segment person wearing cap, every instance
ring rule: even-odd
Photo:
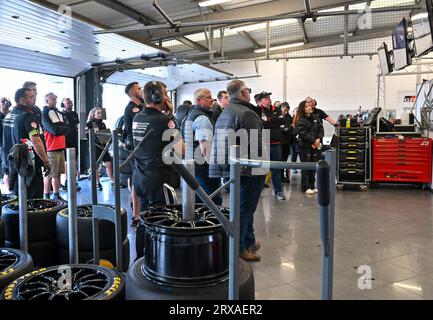
[[[142,97],[142,92],[141,88],[137,82],[133,82],[128,84],[125,88],[125,94],[127,94],[130,100],[124,111],[124,129],[122,134],[122,138],[125,144],[126,149],[130,151],[134,150],[133,144],[133,140],[132,127],[134,116],[143,110]],[[131,225],[134,227],[138,225],[139,219],[139,200],[136,193],[135,188],[132,186],[131,179],[128,179],[128,182],[131,193],[131,198],[133,214]],[[135,167],[133,159],[129,164],[132,173]]]
[[[252,132],[256,132],[257,141],[248,144],[243,157],[255,160],[258,156],[262,155],[261,160],[267,160],[266,151],[262,149],[263,145],[263,126],[260,118],[257,113],[257,107],[250,103],[250,98],[251,90],[243,80],[234,80],[227,84],[227,91],[230,97],[230,102],[228,106],[218,119],[215,125],[215,131],[212,144],[211,161],[209,167],[209,175],[212,177],[229,177],[230,173],[229,155],[231,148],[231,143],[237,143],[236,141],[228,139],[229,131],[233,131],[241,135],[239,140],[251,142]],[[256,241],[254,229],[254,216],[260,197],[263,187],[265,177],[263,170],[255,170],[251,168],[245,168],[241,170],[240,185],[240,227],[239,248],[240,258],[247,261],[259,261],[261,258],[258,252],[261,246],[259,241]],[[241,146],[241,152],[245,146]],[[266,159],[263,159],[264,154]]]
[[[214,130],[214,124],[212,118],[212,110],[213,102],[211,90],[204,88],[199,88],[194,93],[194,98],[195,104],[192,109],[187,118],[181,126],[181,131],[187,148],[186,155],[186,160],[195,159],[195,176],[202,188],[210,195],[220,188],[221,183],[220,179],[209,177],[209,165],[208,165],[211,149]],[[222,205],[222,196],[219,194],[212,198],[216,205]],[[201,199],[196,195],[196,203],[202,203]]]
[[[261,109],[261,117],[264,128],[270,130],[270,161],[281,161],[281,139],[282,131],[281,126],[284,125],[285,120],[279,110],[272,105],[272,102],[270,97],[272,93],[268,92],[262,92],[256,95],[256,100],[258,101],[258,105]],[[281,176],[281,170],[277,169],[271,169],[273,190],[273,196],[279,200],[285,200],[285,198],[282,187]]]
[[[50,194],[51,184],[54,194],[53,199],[64,201],[64,199],[59,195],[60,185],[60,176],[65,173],[65,157],[64,153],[66,148],[66,140],[65,136],[69,131],[69,127],[59,110],[56,108],[57,102],[57,96],[51,92],[45,95],[45,99],[46,106],[44,106],[42,113],[42,119],[48,158],[52,169],[50,175],[44,178],[44,199],[50,199]]]
[[[61,113],[63,117],[69,128],[69,132],[65,135],[66,143],[66,148],[75,148],[75,162],[78,158],[78,149],[79,151],[78,142],[78,131],[79,117],[77,112],[73,111],[73,102],[68,96],[62,99],[60,106],[62,110]],[[63,184],[61,184],[61,190],[66,191],[68,190],[67,187],[68,184],[66,174],[64,176],[65,179]],[[78,193],[81,189],[77,181],[76,186],[76,190]],[[80,174],[77,170],[77,175],[79,178]],[[65,166],[68,164],[65,162]],[[65,156],[66,158],[66,151]]]
[[[321,122],[323,125],[323,120],[325,120],[331,124],[332,126],[337,127],[338,125],[337,121],[330,116],[324,111],[322,109],[318,109],[317,106],[317,101],[314,99],[310,97],[308,97],[305,99],[306,103],[311,105],[313,111],[313,115],[315,115]]]

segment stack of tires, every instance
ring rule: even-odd
[[[87,263],[93,259],[93,240],[92,217],[92,206],[90,205],[78,205],[77,210],[78,250],[79,259],[79,263]],[[114,265],[116,264],[115,233],[114,223],[102,219],[99,223],[99,234],[100,258],[107,260]],[[57,230],[57,238],[59,250],[59,259],[61,264],[69,263],[69,251],[68,210],[67,208],[58,212],[56,220]],[[121,212],[121,225],[123,261],[124,271],[128,271],[130,256],[130,245],[127,236],[127,216],[126,212],[122,207]],[[115,208],[111,204],[106,207]]]
[[[0,292],[8,285],[16,279],[29,272],[33,270],[33,262],[32,258],[29,254],[24,252],[20,250],[8,248],[0,248]]]
[[[56,216],[58,212],[66,207],[66,202],[55,200],[35,199],[27,200],[28,220],[28,237],[29,253],[32,257],[35,266],[40,267],[46,267],[58,264],[58,249],[56,235]],[[19,226],[19,211],[18,202],[12,202],[2,207],[2,219],[5,229],[5,247],[10,248],[20,248]]]
[[[13,202],[17,200],[17,197],[13,195],[4,195],[0,194],[1,196],[0,215],[0,247],[4,247],[5,245],[5,239],[4,222],[1,220],[2,210],[3,205],[5,205]]]

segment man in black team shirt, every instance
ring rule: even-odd
[[[0,173],[0,178],[3,178],[3,182],[4,182],[7,188],[8,188],[8,170],[4,170],[4,169],[7,165],[7,158],[4,158],[2,149],[3,149],[2,145],[3,129],[3,121],[5,118],[9,113],[9,109],[11,106],[11,102],[5,97],[0,97],[0,167],[1,165],[0,169],[1,175]]]
[[[32,143],[33,147],[35,161],[34,176],[26,178],[31,180],[27,184],[27,195],[28,199],[42,198],[43,194],[43,184],[42,167],[45,167],[45,175],[48,176],[52,170],[48,159],[44,142],[41,138],[41,127],[34,110],[35,96],[30,89],[22,88],[17,90],[15,97],[16,106],[11,113],[14,115],[14,121],[12,129],[12,143],[13,145],[22,143],[24,140],[28,140]],[[18,186],[15,183],[15,188]]]
[[[167,94],[166,86],[163,82],[152,81],[145,84],[143,91],[143,97],[147,106],[134,117],[132,126],[133,141],[135,148],[151,129],[155,130],[149,135],[149,140],[144,143],[135,155],[135,169],[133,172],[133,185],[140,201],[140,211],[145,210],[148,206],[159,205],[165,205],[165,200],[163,190],[163,184],[169,182],[170,176],[174,174],[174,170],[172,166],[166,164],[163,160],[163,153],[165,148],[170,142],[163,139],[164,132],[169,129],[176,129],[176,123],[173,116],[173,106]],[[137,229],[136,239],[137,259],[143,255],[144,245],[144,225],[139,225]],[[180,137],[180,131],[175,131],[173,138],[179,141],[173,146],[177,153],[183,153],[184,148],[182,139]]]
[[[143,109],[142,100],[142,92],[141,88],[137,82],[133,82],[128,84],[125,88],[125,93],[129,96],[130,100],[124,111],[124,130],[122,134],[122,138],[125,144],[127,150],[132,151],[134,148],[133,141],[132,126],[135,115],[139,113]],[[131,184],[131,180],[129,178],[129,182],[131,190],[132,210],[133,208],[132,226],[136,226],[139,221],[139,203],[137,195],[134,188]],[[130,163],[132,173],[134,170],[134,163],[132,160]]]
[[[23,84],[22,88],[26,88],[31,90],[34,95],[35,102],[36,104],[37,96],[37,87],[36,89],[37,84],[36,83],[31,81],[28,81]],[[42,113],[40,108],[35,104],[30,108],[32,108],[34,113],[36,116],[38,120],[40,125],[42,126]]]

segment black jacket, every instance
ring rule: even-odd
[[[57,136],[61,136],[65,135],[70,131],[68,123],[64,121],[62,113],[55,107],[44,106],[42,113],[42,125],[43,129],[53,135]]]
[[[270,134],[271,144],[280,143],[281,139],[282,130],[281,126],[283,125],[285,120],[278,109],[272,106],[268,109],[266,108],[262,108],[261,115],[262,120],[264,128],[270,130]]]
[[[67,135],[66,133],[66,147],[69,148],[78,148],[78,130],[79,118],[78,114],[74,111],[70,111],[62,110],[62,114],[68,125],[70,130],[69,131]]]
[[[281,143],[284,144],[292,144],[292,137],[293,133],[292,122],[292,116],[289,114],[285,114],[287,115],[283,115],[284,123],[282,126]]]
[[[212,112],[212,119],[213,123],[217,123],[216,122],[223,111],[224,111],[220,105],[217,105],[213,107]]]
[[[310,147],[315,143],[316,139],[323,139],[324,135],[324,129],[322,124],[319,118],[312,114],[308,117],[301,117],[295,128],[295,133],[298,137],[299,147]]]
[[[240,140],[245,139],[246,145],[242,143],[241,152],[241,158],[246,158],[258,160],[269,160],[266,151],[262,149],[262,134],[263,127],[262,122],[257,113],[257,107],[245,101],[238,99],[230,99],[230,103],[218,119],[215,125],[214,135],[211,154],[211,162],[209,165],[209,177],[228,177],[230,172],[229,159],[230,150],[232,145],[236,145],[236,138],[235,134],[237,133]],[[250,138],[253,130],[256,130],[255,134],[258,143],[251,143]],[[240,175],[251,175],[251,169],[243,168]]]
[[[175,114],[175,118],[178,125],[180,126],[185,117],[189,116],[188,115],[192,110],[192,106],[188,105],[180,105],[177,109]]]

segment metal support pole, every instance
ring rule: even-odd
[[[72,264],[78,264],[78,241],[77,218],[77,204],[76,181],[76,165],[75,156],[76,152],[75,148],[67,148],[67,162],[68,192],[68,212],[69,218],[68,222],[69,240],[69,262]]]
[[[26,178],[18,174],[18,192],[19,214],[19,227],[20,245],[20,249],[28,253],[28,223],[27,200],[27,191]]]
[[[189,187],[185,180],[182,177],[182,219],[185,221],[195,221],[195,191]],[[195,176],[195,164],[194,160],[183,160],[185,166],[192,176]]]
[[[333,291],[333,268],[334,246],[334,230],[335,212],[335,208],[336,172],[336,149],[332,149],[325,152],[325,159],[328,164],[330,169],[329,176],[329,198],[330,196],[329,210],[328,233],[329,231],[328,248],[328,255],[325,260],[324,271],[324,281],[327,281],[326,288],[326,292],[322,290],[322,299],[326,299],[328,300],[332,299]]]
[[[233,225],[233,233],[229,237],[229,300],[239,300],[239,264],[238,266],[239,252],[240,226],[240,166],[232,159],[238,159],[240,156],[240,146],[232,146],[230,152],[230,178],[231,182],[230,187],[230,220]]]
[[[89,151],[90,165],[91,187],[92,205],[96,205],[98,201],[97,198],[96,174],[96,164],[95,143],[95,133],[93,129],[89,129]]]
[[[120,182],[120,173],[119,150],[119,144],[118,131],[114,129],[112,133],[113,149],[113,166],[114,188],[115,214],[116,214],[115,221],[115,226],[116,248],[116,265],[118,270],[123,270],[122,248],[121,215]]]

